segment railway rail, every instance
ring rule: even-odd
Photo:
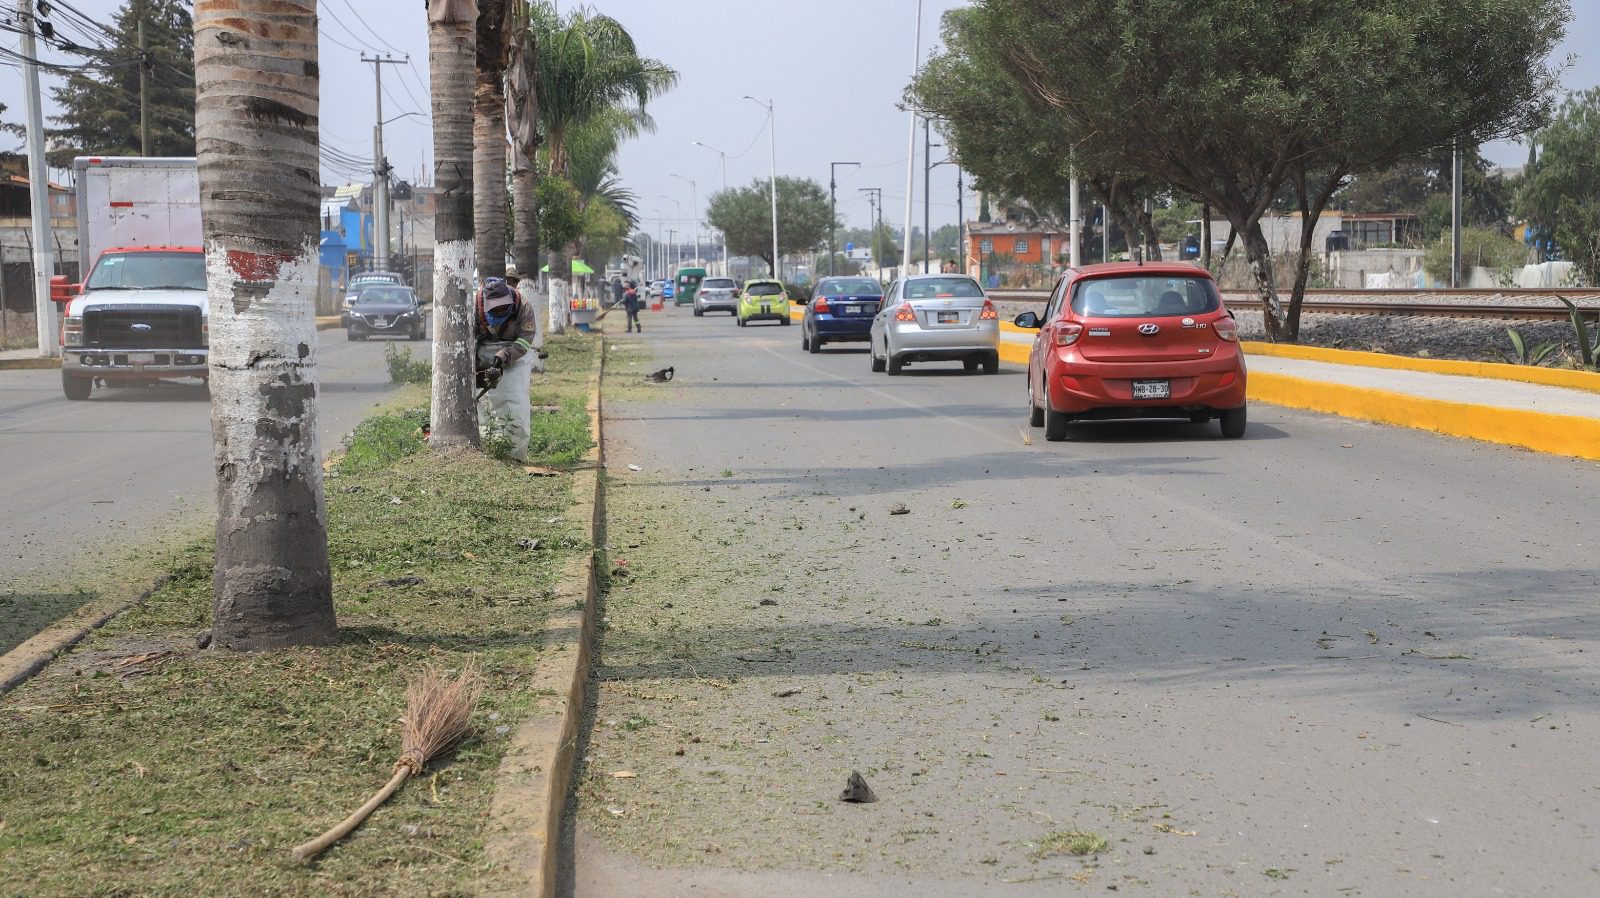
[[[1468,318],[1532,321],[1564,321],[1569,319],[1569,310],[1557,297],[1570,299],[1587,312],[1600,316],[1600,293],[1592,290],[1532,289],[1504,290],[1481,289],[1457,289],[1453,290],[1307,290],[1302,308],[1303,314],[1329,314],[1333,315]],[[1044,290],[995,290],[988,293],[993,300],[1018,303],[1044,303],[1050,294]],[[1259,309],[1261,304],[1252,291],[1223,291],[1229,306],[1241,309]]]

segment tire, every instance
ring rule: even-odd
[[[872,347],[872,345],[869,341],[869,350],[870,368],[873,373],[881,373],[885,371],[886,367],[885,360],[878,357]]]
[[[1245,436],[1247,421],[1247,411],[1245,405],[1234,409],[1223,410],[1219,416],[1221,433],[1224,438],[1235,439]]]
[[[886,368],[888,376],[898,376],[902,374],[904,363],[899,357],[889,357],[886,362]]]
[[[694,310],[694,317],[703,317],[704,313],[699,307]]]
[[[818,337],[814,335],[808,339],[808,348],[810,353],[815,354],[820,354],[824,342]]]
[[[986,375],[994,375],[998,373],[999,369],[999,357],[997,352],[982,360],[983,373]]]
[[[355,341],[357,338],[353,331],[347,329],[346,333],[347,341]]]
[[[1070,418],[1065,414],[1054,410],[1050,405],[1047,397],[1045,401],[1045,405],[1042,415],[1046,441],[1061,442],[1067,439]]]
[[[62,373],[62,386],[65,397],[69,400],[75,401],[88,400],[93,388],[93,378],[73,375]]]
[[[980,366],[980,360],[972,358],[963,359],[963,368],[965,372],[970,373],[976,372]]]
[[[1044,426],[1044,410],[1036,404],[1036,398],[1033,386],[1030,383],[1029,394],[1029,423],[1030,427],[1039,428]]]
[[[782,326],[790,326],[792,323],[792,318],[787,316],[786,316],[781,319]]]
[[[739,317],[737,320],[737,325],[740,327],[745,327],[747,324],[746,319]]]

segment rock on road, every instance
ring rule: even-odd
[[[608,528],[613,577],[569,829],[567,895],[600,896],[1031,895],[1554,895],[1600,895],[1600,779],[1592,762],[1600,735],[1600,571],[1590,539],[1592,464],[1255,404],[1245,440],[1222,441],[1213,425],[1150,422],[1085,425],[1064,445],[1027,430],[1021,374],[963,375],[958,366],[918,365],[897,379],[869,373],[865,354],[848,346],[803,355],[797,327],[746,327],[679,311],[647,316],[642,337],[615,335],[607,382]],[[861,771],[880,800],[846,805],[838,796],[852,770]],[[672,364],[672,384],[644,387],[640,374]]]

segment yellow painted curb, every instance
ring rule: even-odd
[[[32,358],[0,359],[0,370],[36,370],[57,369],[61,368],[61,358],[33,357]]]
[[[1562,387],[1600,393],[1600,373],[1506,364],[1437,359],[1426,359],[1380,353],[1247,341],[1242,344],[1248,354],[1378,368],[1475,377]]]
[[[1600,461],[1600,420],[1444,401],[1270,373],[1251,372],[1246,392],[1251,400],[1513,446],[1541,452]]]

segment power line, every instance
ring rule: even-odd
[[[371,33],[377,40],[390,50],[405,56],[409,58],[409,54],[386,41],[377,31],[372,28],[355,8],[348,0],[343,0],[344,4],[367,31]]]

